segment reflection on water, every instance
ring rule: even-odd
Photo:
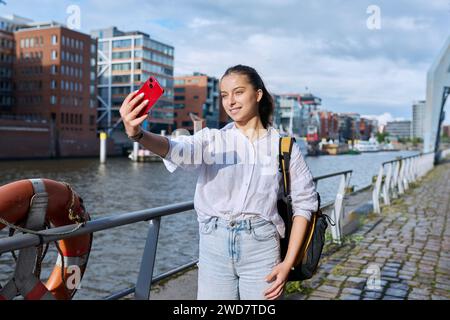
[[[196,177],[192,172],[177,170],[172,175],[167,171],[162,163],[134,163],[124,158],[112,158],[103,165],[96,159],[78,159],[0,162],[0,185],[23,179],[44,178],[67,182],[81,195],[92,218],[170,204],[192,200],[194,196]],[[118,290],[132,286],[136,281],[147,234],[147,221],[96,233],[86,273],[76,299],[98,299]],[[184,213],[162,218],[155,269],[155,275],[196,259],[198,255],[198,233],[195,211]],[[372,176],[376,175],[380,164],[401,155],[409,155],[413,152],[384,152],[356,155],[307,157],[306,160],[314,176],[345,170],[354,170],[351,183],[359,188],[370,184]],[[324,202],[332,200],[339,182],[339,178],[333,178],[319,182],[318,188]],[[5,254],[0,257],[0,281],[3,285],[12,272],[13,262],[10,254]],[[54,262],[55,252],[51,250],[46,259],[42,278],[47,277]],[[1,236],[5,236],[6,230],[2,230]]]

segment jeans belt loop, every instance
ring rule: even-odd
[[[247,231],[250,235],[252,227],[251,219],[246,220],[247,222]]]

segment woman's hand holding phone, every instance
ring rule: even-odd
[[[161,86],[156,78],[151,76],[138,91],[133,92],[126,97],[120,109],[120,113],[125,126],[126,133],[130,138],[136,135],[141,131],[140,126],[147,117],[149,111],[163,94],[164,90]]]
[[[125,127],[126,134],[129,136],[133,136],[137,135],[140,131],[140,127],[143,122],[147,118],[148,114],[145,114],[139,117],[138,116],[142,110],[146,107],[149,102],[146,98],[144,101],[144,93],[138,94],[138,90],[129,94],[125,99],[119,111]]]

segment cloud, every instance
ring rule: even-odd
[[[383,27],[390,29],[396,29],[402,31],[420,31],[429,29],[431,25],[430,19],[419,18],[411,17],[397,17],[395,18],[387,18],[383,19]]]
[[[195,17],[192,21],[188,23],[188,27],[192,29],[196,29],[208,27],[222,23],[222,22],[214,20],[207,19],[203,18]]]
[[[380,126],[384,126],[388,123],[387,122],[397,121],[401,121],[410,120],[403,117],[395,117],[390,113],[384,112],[386,113],[384,113],[380,115],[362,115],[361,117],[368,119],[375,120],[377,120],[379,125]]]
[[[390,113],[395,117],[410,117],[412,100],[425,99],[426,72],[449,34],[450,26],[450,0],[402,0],[396,1],[380,0],[376,3],[381,9],[381,30],[369,30],[366,25],[368,16],[366,9],[374,1],[362,0],[357,2],[334,0],[274,1],[266,0],[219,0],[212,2],[197,0],[178,1],[174,0],[156,1],[85,0],[77,2],[82,10],[82,26],[84,31],[115,25],[122,30],[140,30],[149,34],[153,38],[175,46],[175,75],[188,74],[196,70],[219,78],[228,66],[240,63],[252,65],[261,73],[269,89],[274,92],[302,92],[306,86],[315,94],[322,98],[325,107],[333,111],[355,111],[370,114]],[[65,20],[65,7],[75,1],[44,0],[36,7],[31,0],[8,1],[8,10],[38,20]]]

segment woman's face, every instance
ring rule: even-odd
[[[258,109],[258,102],[261,100],[263,93],[261,89],[255,90],[248,80],[246,75],[232,73],[222,78],[220,85],[222,104],[226,112],[231,118],[235,122],[247,121],[256,116],[259,116]]]

